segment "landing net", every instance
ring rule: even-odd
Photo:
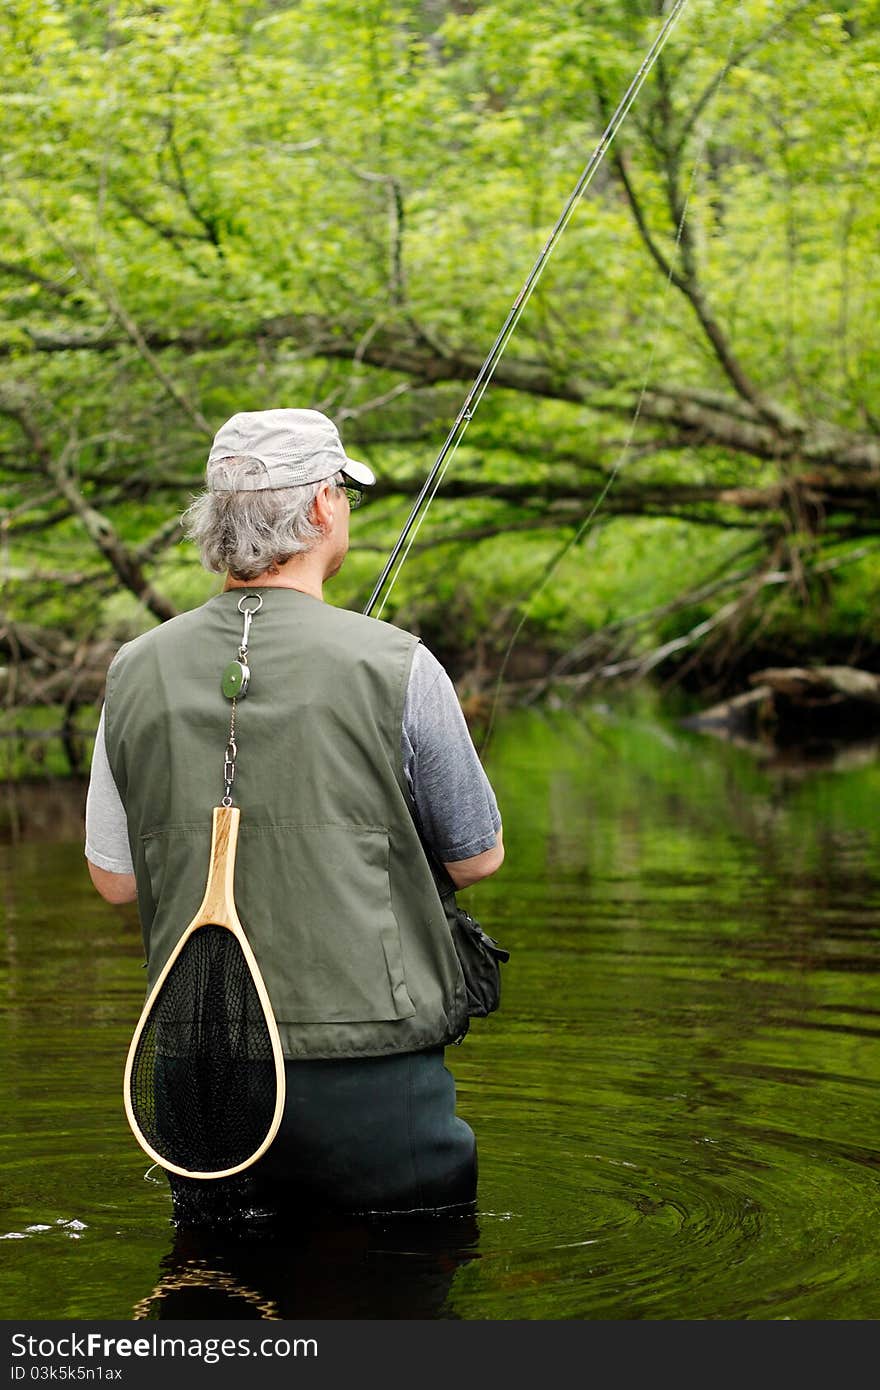
[[[151,1149],[165,1161],[194,1174],[221,1173],[248,1162],[259,1150],[272,1126],[276,1106],[278,1081],[271,1038],[263,1007],[242,947],[229,929],[209,924],[193,932],[168,974],[141,1031],[131,1070],[129,1101],[134,1119]]]

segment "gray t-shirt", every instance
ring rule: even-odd
[[[453,684],[439,662],[420,642],[415,651],[404,706],[402,737],[403,764],[425,840],[441,862],[453,862],[480,854],[494,846],[501,820],[494,794],[474,747]],[[125,811],[109,765],[104,738],[104,715],[102,711],[94,747],[86,808],[86,857],[97,866],[113,873],[133,873]]]

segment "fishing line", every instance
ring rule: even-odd
[[[527,591],[528,602],[525,593],[514,606],[522,606],[519,618],[504,653],[496,681],[493,702],[487,727],[480,748],[481,757],[487,748],[494,725],[504,676],[515,645],[536,601],[567,556],[582,540],[628,458],[653,369],[657,348],[656,340],[651,347],[636,404],[622,447],[602,486],[573,535],[566,540],[548,562],[538,582]],[[697,150],[673,245],[673,257],[678,250],[684,229],[698,168],[703,156],[707,137],[704,135]],[[673,280],[674,264],[672,260],[661,291],[659,306],[661,310]]]
[[[504,676],[515,645],[536,601],[567,556],[582,540],[612,487],[629,456],[657,353],[656,339],[651,346],[633,414],[621,449],[605,481],[573,535],[567,539],[547,563],[537,583],[518,599],[515,606],[523,605],[520,616],[504,652],[497,677],[489,718],[479,751],[481,756],[485,753],[494,727]],[[675,260],[685,228],[698,171],[702,163],[710,131],[705,128],[697,144],[688,184],[676,230],[669,266],[659,298],[658,308],[661,312],[675,275]],[[727,64],[733,52],[734,31],[728,45]]]
[[[551,254],[567,225],[580,199],[590,184],[610,145],[662,51],[688,0],[676,0],[673,6],[588,160],[543,248],[534,263],[501,328],[414,503],[410,513],[363,611],[369,616],[382,595],[374,616],[380,616],[397,580],[430,505],[485,392],[503,352],[512,335]]]

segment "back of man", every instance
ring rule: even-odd
[[[264,1159],[248,1175],[246,1200],[299,1196],[350,1209],[430,1208],[473,1200],[476,1179],[474,1134],[454,1113],[454,1086],[443,1064],[443,1046],[467,1030],[464,983],[422,837],[460,886],[494,871],[501,859],[500,819],[444,672],[410,633],[322,603],[322,583],[339,569],[348,547],[348,504],[374,475],[346,457],[332,423],[311,411],[275,411],[235,417],[218,434],[209,464],[209,491],[191,510],[191,528],[209,568],[229,567],[224,593],[122,648],[111,668],[90,793],[86,851],[96,887],[117,902],[136,891],[151,984],[201,900],[208,859],[211,807],[231,792],[242,816],[235,886],[236,903],[266,981],[287,1061],[288,1103],[281,1131]],[[242,642],[241,600],[252,610],[247,694],[232,702],[221,692],[220,675]],[[223,1186],[173,1180],[176,1209],[182,1220],[208,1186],[215,1209]],[[120,827],[101,819],[116,795],[130,858],[119,846]],[[235,742],[234,783],[229,784],[229,741]]]
[[[210,807],[221,801],[230,712],[218,676],[238,648],[241,626],[238,602],[241,591],[263,599],[251,626],[249,691],[236,710],[234,798],[242,813],[235,890],[238,911],[263,972],[287,1057],[364,1057],[445,1044],[467,1028],[462,978],[444,914],[409,808],[401,749],[403,710],[416,639],[386,624],[330,607],[293,588],[230,590],[123,649],[112,666],[107,685],[105,736],[110,766],[125,807],[151,986],[201,901],[210,842]]]

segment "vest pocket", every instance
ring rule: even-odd
[[[407,987],[400,925],[392,908],[389,868],[389,839],[386,829],[335,824],[254,826],[242,822],[235,891],[239,915],[256,954],[279,1022],[352,1023],[412,1018],[416,1011]]]

